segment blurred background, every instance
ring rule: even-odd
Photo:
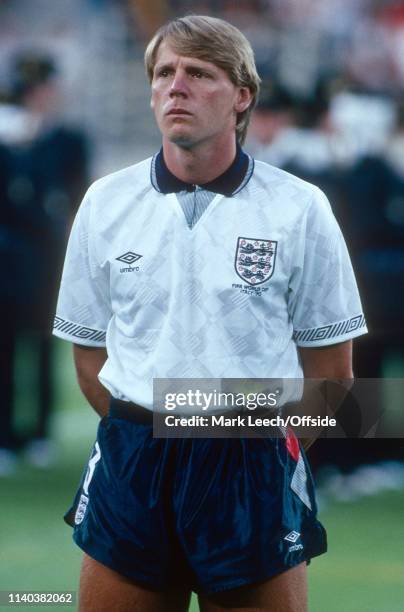
[[[364,378],[402,379],[404,374],[404,2],[399,0],[223,0],[199,2],[175,0],[0,0],[0,310],[3,323],[0,358],[0,590],[75,590],[81,557],[60,517],[70,504],[95,435],[97,421],[76,386],[69,344],[52,338],[50,332],[64,251],[71,223],[86,188],[94,179],[149,156],[159,148],[160,139],[149,107],[149,88],[143,69],[143,48],[157,27],[169,18],[189,12],[221,16],[242,29],[253,45],[262,82],[262,93],[250,127],[246,149],[257,158],[283,168],[320,186],[327,194],[348,243],[371,333],[355,342],[355,375]],[[313,561],[310,573],[312,611],[402,611],[404,604],[404,445],[402,439],[381,440],[319,440],[309,453],[317,483],[321,518],[329,532],[329,554]],[[404,398],[386,383],[381,400],[391,413],[402,414]]]

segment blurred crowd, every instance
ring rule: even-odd
[[[53,402],[50,327],[65,242],[75,210],[90,179],[153,153],[159,141],[148,106],[148,85],[143,74],[142,55],[145,42],[165,19],[188,12],[214,15],[228,19],[244,31],[253,44],[262,81],[262,93],[251,123],[246,149],[255,156],[319,185],[327,194],[344,232],[358,279],[370,333],[355,343],[355,375],[362,378],[386,376],[386,358],[395,353],[403,368],[404,326],[404,6],[403,0],[198,0],[39,0],[34,4],[26,0],[0,0],[0,55],[4,58],[0,70],[0,263],[4,281],[0,289],[3,330],[0,376],[3,427],[0,433],[0,469],[15,450],[30,443],[40,462],[48,437],[48,418]],[[38,342],[38,377],[37,426],[28,441],[18,440],[13,429],[13,368],[15,348],[21,333]],[[347,470],[360,460],[404,458],[402,443],[346,446],[341,464]],[[94,146],[94,155],[90,160],[87,133]]]
[[[0,310],[2,325],[0,360],[1,425],[0,432],[0,475],[12,472],[16,461],[16,452],[23,448],[27,458],[35,465],[44,467],[52,462],[53,446],[49,438],[49,418],[54,401],[53,366],[51,328],[63,256],[71,221],[88,182],[88,149],[86,137],[82,130],[64,125],[58,114],[58,81],[56,65],[51,58],[30,52],[17,55],[12,62],[8,91],[4,92],[0,108],[0,267],[2,281],[0,288]],[[32,346],[35,360],[25,366],[35,372],[36,392],[30,404],[32,426],[27,434],[20,436],[15,421],[15,391],[17,385],[24,385],[24,379],[19,380],[15,372],[16,354],[21,337]]]

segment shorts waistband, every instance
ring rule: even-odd
[[[153,411],[145,408],[135,403],[111,398],[109,410],[109,416],[127,420],[144,425],[153,425]],[[248,412],[244,409],[232,410],[225,411],[217,414],[222,414],[228,417],[237,417],[237,416],[249,414],[253,422],[257,418],[276,416],[278,411],[265,408],[260,408],[250,412]]]
[[[123,401],[115,398],[111,398],[109,410],[109,416],[128,420],[140,424],[153,425],[153,411],[147,409],[132,402]]]

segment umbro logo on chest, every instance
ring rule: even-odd
[[[143,256],[131,251],[129,251],[116,258],[116,260],[129,265],[126,267],[120,267],[120,273],[127,273],[136,272],[140,270],[139,266],[131,266]]]

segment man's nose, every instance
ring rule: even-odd
[[[174,96],[177,95],[183,95],[183,96],[187,95],[187,89],[185,75],[182,71],[177,70],[174,75],[171,85],[170,90],[170,95]]]

